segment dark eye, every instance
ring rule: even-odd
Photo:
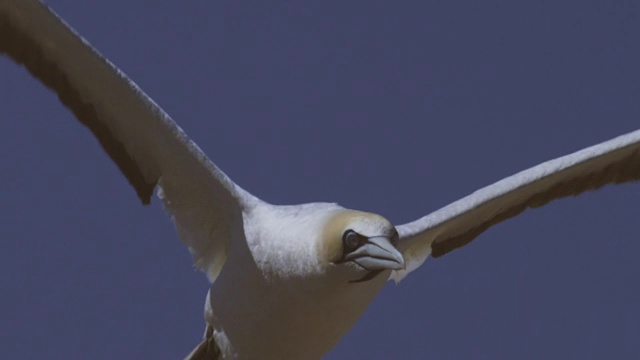
[[[394,230],[394,234],[392,236],[390,240],[391,240],[392,245],[396,246],[399,240],[399,236],[398,232]]]
[[[343,237],[343,241],[345,249],[346,250],[351,251],[355,249],[359,246],[360,241],[360,237],[355,231],[351,230],[347,230],[344,234]]]

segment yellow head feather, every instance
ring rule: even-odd
[[[342,238],[345,231],[352,230],[364,236],[370,237],[375,236],[392,236],[395,230],[392,224],[385,218],[377,214],[351,210],[343,210],[336,213],[329,217],[321,235],[319,254],[328,263],[336,261],[342,257],[343,253],[343,245]]]

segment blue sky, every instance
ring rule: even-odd
[[[523,169],[638,128],[640,113],[640,23],[637,2],[554,1],[368,2],[162,1],[120,0],[87,2],[52,0],[47,3],[162,106],[227,174],[258,197],[278,205],[330,200],[347,207],[376,212],[399,224],[418,218],[477,189]],[[87,130],[81,126],[50,92],[5,57],[0,58],[0,178],[2,223],[0,253],[0,350],[5,358],[182,358],[199,340],[203,330],[202,308],[208,285],[205,277],[191,268],[189,255],[157,202],[145,208]],[[390,283],[327,359],[448,359],[637,358],[640,352],[640,291],[638,285],[640,246],[640,184],[627,184],[555,202],[492,228],[467,247],[427,263],[398,286]]]

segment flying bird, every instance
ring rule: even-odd
[[[407,224],[395,225],[381,215],[344,208],[331,202],[288,206],[272,205],[256,197],[233,182],[193,143],[171,118],[127,77],[94,49],[42,3],[31,0],[0,0],[0,51],[28,69],[32,74],[55,92],[60,99],[93,134],[130,183],[143,204],[149,204],[155,191],[174,221],[179,238],[188,246],[197,268],[204,272],[212,284],[205,301],[205,332],[203,340],[188,358],[318,358],[330,350],[353,325],[388,280],[400,281],[432,256],[439,257],[467,244],[488,228],[531,207],[539,207],[553,200],[595,189],[607,184],[634,181],[640,177],[639,130],[531,168],[486,187],[441,209]]]

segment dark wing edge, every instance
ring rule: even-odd
[[[207,325],[203,341],[194,348],[190,354],[186,356],[184,360],[223,360],[222,352],[220,348],[215,341],[214,333],[214,329],[211,325]]]
[[[241,198],[248,194],[236,185],[209,160],[206,156],[153,100],[148,97],[137,85],[105,58],[43,3],[32,0],[0,0],[0,51],[27,68],[29,72],[57,94],[62,103],[71,110],[79,121],[90,129],[103,148],[120,169],[137,193],[143,203],[147,205],[163,171],[158,154],[151,154],[158,146],[177,141],[182,149],[210,174],[232,195]],[[136,130],[144,130],[150,138],[155,137],[155,146],[136,146]]]
[[[32,33],[22,20],[27,20],[35,13],[22,13],[22,17],[16,17],[14,12],[0,10],[0,53],[6,54],[17,63],[25,66],[31,74],[56,93],[63,104],[71,110],[79,121],[91,130],[105,151],[116,164],[137,193],[143,204],[149,204],[154,189],[158,181],[158,174],[149,174],[145,176],[138,165],[112,131],[101,119],[93,102],[84,99],[79,88],[68,75],[65,68],[60,67],[55,56],[50,56],[45,45],[43,47],[43,39]],[[87,51],[93,51],[95,57],[103,61],[105,66],[111,65],[85,42]],[[135,92],[142,102],[149,102],[143,95],[132,86],[130,91]],[[80,38],[72,29],[67,28],[69,33],[64,35]],[[36,11],[49,11],[51,15],[58,17],[43,4],[39,4],[44,8]],[[161,109],[156,109],[160,116],[166,116]],[[9,5],[7,1],[3,1],[5,7]],[[121,79],[127,83],[127,78]],[[155,107],[150,103],[148,107]]]
[[[494,225],[519,214],[528,208],[534,208],[542,206],[553,200],[576,195],[610,184],[617,184],[640,180],[640,129],[579,151],[535,166],[483,188],[418,220],[397,227],[401,238],[399,247],[407,259],[408,269],[393,275],[397,281],[422,264],[430,254],[434,257],[442,256],[469,243],[486,230]]]

